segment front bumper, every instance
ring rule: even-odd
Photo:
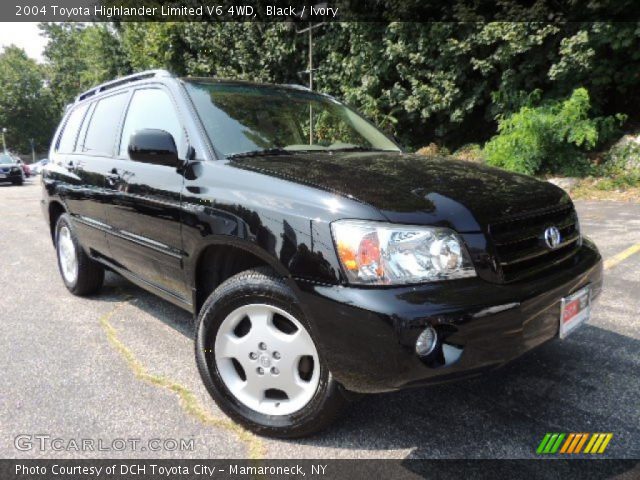
[[[0,182],[13,182],[21,180],[24,178],[22,172],[18,171],[17,172],[9,171],[3,172],[5,171],[0,171]]]
[[[497,367],[556,337],[559,326],[560,300],[588,284],[592,287],[592,299],[602,290],[602,259],[594,244],[586,239],[578,253],[563,266],[536,278],[509,284],[493,284],[478,278],[441,282],[418,286],[385,288],[357,288],[319,285],[299,280],[301,301],[322,355],[335,379],[351,391],[366,393],[388,391],[431,383],[445,382],[466,376],[472,376]],[[463,350],[455,363],[443,365],[426,365],[414,352],[415,340],[427,324],[447,332],[446,342]]]

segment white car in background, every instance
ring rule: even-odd
[[[41,174],[42,170],[42,168],[48,164],[49,163],[49,159],[48,158],[44,158],[30,165],[31,173],[33,176]]]

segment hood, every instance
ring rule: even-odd
[[[392,152],[315,152],[281,155],[237,158],[228,161],[231,166],[249,170],[330,191],[373,206],[392,222],[451,226],[459,231],[479,231],[483,225],[502,218],[570,202],[569,198],[563,190],[547,182],[540,181],[535,178],[477,164],[444,158]]]
[[[21,168],[21,164],[15,163],[10,163],[4,164],[6,163],[1,163],[0,166],[0,171],[7,170],[8,170],[15,167]]]

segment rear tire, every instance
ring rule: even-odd
[[[259,435],[282,438],[295,438],[310,435],[323,429],[333,422],[349,403],[343,389],[333,378],[320,355],[311,336],[311,330],[295,296],[284,281],[264,267],[242,272],[226,280],[208,297],[197,317],[195,351],[197,365],[205,386],[220,408],[233,420]]]
[[[104,269],[101,265],[90,258],[78,241],[69,215],[65,213],[58,218],[56,225],[55,243],[59,270],[64,284],[72,294],[80,296],[88,295],[99,291],[104,281]]]

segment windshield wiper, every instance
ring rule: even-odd
[[[352,147],[334,148],[330,148],[325,151],[330,152],[338,152],[361,151],[373,151],[371,152],[387,151],[391,152],[396,150],[387,150],[378,148],[362,146],[350,146]]]
[[[282,148],[272,148],[236,153],[228,155],[225,158],[232,159],[255,157],[274,155],[290,155],[300,153],[324,153],[341,152],[360,151],[381,152],[385,151],[390,152],[396,152],[396,150],[388,150],[371,147],[361,146],[353,146],[349,147],[320,149],[301,149],[289,150]]]
[[[260,156],[277,155],[289,155],[293,152],[280,148],[268,148],[270,149],[254,150],[245,152],[235,153],[227,156],[226,158],[233,159],[233,158],[256,157]]]

